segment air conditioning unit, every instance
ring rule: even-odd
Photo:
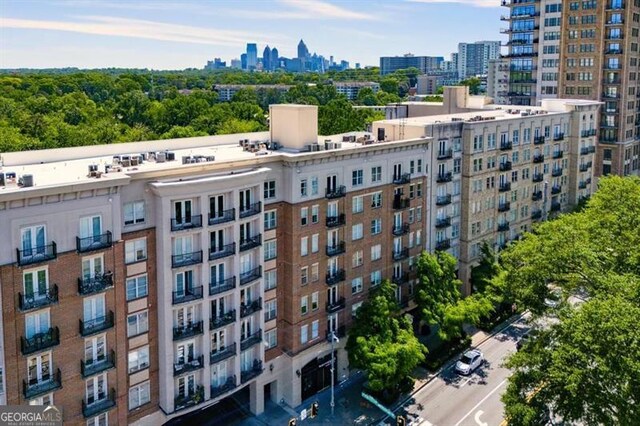
[[[18,185],[24,187],[32,187],[34,183],[34,179],[32,174],[25,174],[20,177],[18,181]]]

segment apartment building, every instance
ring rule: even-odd
[[[345,95],[349,100],[353,100],[357,99],[359,91],[363,88],[371,88],[375,94],[379,91],[380,87],[379,83],[373,82],[347,81],[342,82],[334,82],[333,85],[338,93]]]
[[[458,43],[457,69],[459,78],[462,79],[479,75],[487,75],[489,61],[500,58],[500,41],[479,41],[471,43]]]
[[[282,95],[286,94],[293,86],[281,84],[258,84],[254,85],[236,84],[216,84],[213,88],[218,94],[220,101],[225,102],[231,101],[236,93],[242,89],[261,90],[267,91],[268,90],[274,90],[278,92]]]
[[[400,56],[390,56],[380,57],[380,74],[385,75],[401,69],[406,69],[412,67],[418,68],[422,73],[426,73],[429,71],[441,69],[441,65],[444,61],[444,57],[438,56],[416,56],[410,53]]]
[[[500,105],[504,105],[508,104],[508,99],[507,95],[509,84],[509,61],[505,58],[498,59],[489,61],[487,80],[487,95],[493,99],[493,103]]]

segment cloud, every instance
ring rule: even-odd
[[[373,20],[377,18],[372,15],[343,8],[328,2],[317,0],[280,0],[280,3],[285,4],[299,10],[312,17],[319,18],[341,19],[360,20]]]
[[[466,5],[477,7],[488,8],[496,8],[501,7],[501,3],[497,0],[405,0],[405,1],[413,3],[435,4],[452,3]]]
[[[147,39],[172,42],[227,46],[243,46],[249,38],[261,43],[273,43],[277,40],[282,42],[286,38],[279,36],[271,36],[268,40],[259,35],[241,31],[223,30],[143,20],[104,16],[80,16],[78,21],[35,20],[11,18],[6,17],[0,20],[0,28],[43,30],[71,32],[99,35]]]
[[[379,34],[367,31],[360,30],[349,27],[344,27],[328,26],[323,28],[334,33],[340,33],[351,36],[361,38],[365,38],[381,40],[386,38],[383,34]]]

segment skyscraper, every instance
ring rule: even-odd
[[[267,45],[264,50],[263,53],[263,57],[262,62],[263,66],[263,70],[272,70],[273,68],[272,64],[271,51],[270,47]]]
[[[303,40],[301,39],[298,45],[297,50],[298,53],[297,56],[298,59],[307,59],[309,56],[309,52],[307,47]]]
[[[499,58],[500,54],[500,41],[479,41],[472,43],[458,43],[458,60],[457,62],[459,78],[464,79],[468,77],[479,75],[486,75],[488,72],[488,64],[490,60]]]
[[[247,46],[247,70],[252,70],[256,68],[257,64],[257,45],[254,43],[248,43]]]
[[[272,69],[276,69],[280,68],[279,61],[280,63],[279,57],[279,53],[276,47],[274,47],[271,51],[271,55]]]

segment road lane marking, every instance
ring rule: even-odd
[[[461,420],[454,425],[458,426],[470,415],[485,401],[499,389],[508,379],[505,379],[489,393],[479,402],[467,413],[463,416]]]
[[[473,377],[470,377],[468,378],[460,384],[460,387],[462,387],[468,383],[472,378]]]
[[[480,420],[480,416],[485,412],[482,410],[480,410],[475,414],[474,418],[475,422],[480,426],[487,426],[489,425],[485,422],[483,422]]]

